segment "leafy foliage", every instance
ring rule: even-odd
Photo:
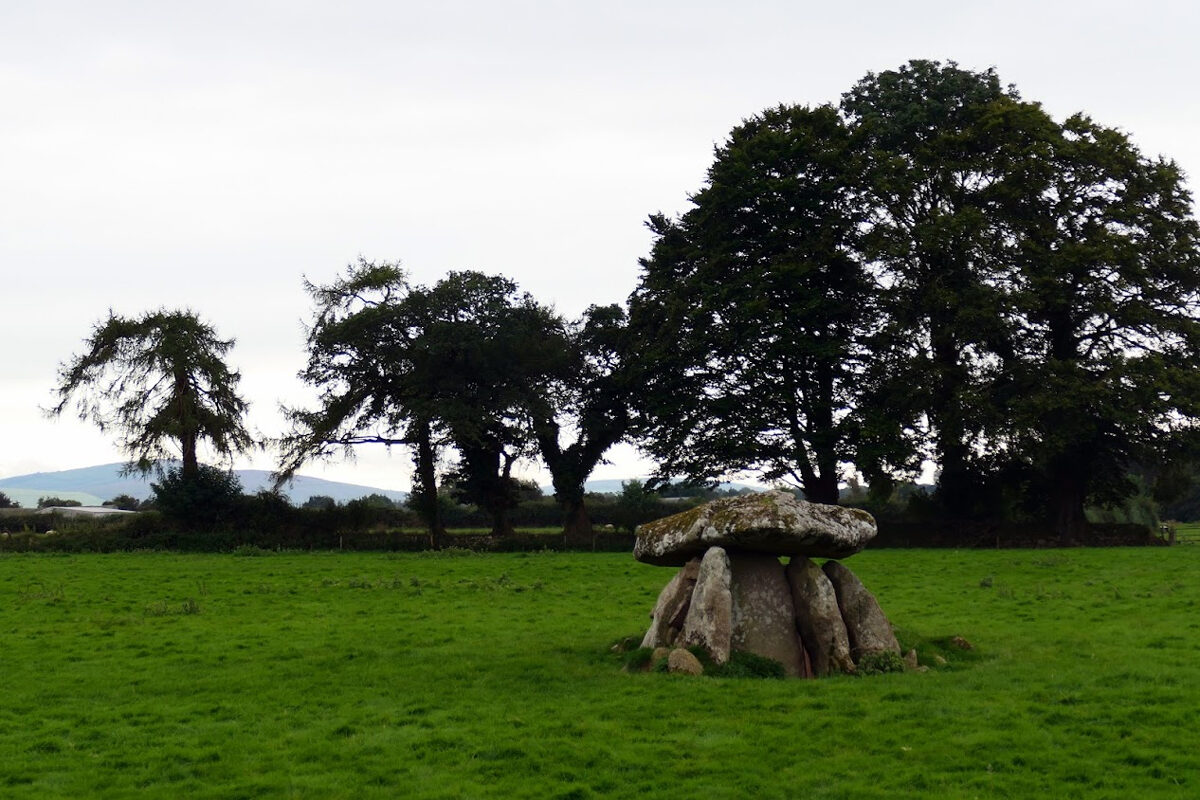
[[[19,508],[20,504],[12,500],[8,495],[3,492],[0,492],[0,508]]]
[[[903,672],[905,668],[904,659],[898,654],[890,650],[864,654],[856,666],[856,674],[862,676],[876,675],[881,674]]]
[[[251,449],[256,444],[242,422],[248,406],[235,390],[241,376],[226,365],[224,357],[233,345],[233,340],[223,340],[193,312],[160,310],[130,319],[110,313],[106,321],[97,324],[85,344],[85,351],[60,367],[57,391],[59,402],[50,413],[60,415],[74,399],[79,417],[116,432],[120,447],[131,457],[130,467],[148,474],[159,460],[181,456],[183,473],[190,477],[198,472],[198,443],[206,440],[218,456],[230,456]],[[179,453],[172,453],[166,443],[174,443]]]
[[[322,495],[315,495],[309,497],[301,506],[301,508],[308,509],[328,510],[336,508],[337,504],[333,497]]]
[[[979,490],[978,479],[984,470],[976,455],[986,449],[987,424],[995,415],[979,390],[996,353],[1005,351],[1006,342],[999,310],[1004,303],[996,280],[1005,267],[1001,256],[1003,233],[989,204],[1009,127],[1005,118],[1022,108],[1016,90],[1003,88],[994,70],[971,72],[951,63],[914,61],[896,70],[867,75],[844,96],[841,105],[853,132],[855,150],[862,155],[863,201],[867,207],[863,254],[876,277],[883,319],[882,340],[889,358],[879,363],[879,391],[871,402],[910,418],[924,418],[940,469],[939,496],[953,515],[967,514]]]
[[[127,494],[120,494],[103,503],[104,506],[116,508],[121,510],[134,511],[138,510],[141,505],[139,500]]]
[[[549,383],[564,349],[554,343],[564,334],[561,320],[506,279],[473,272],[453,272],[432,287],[411,287],[399,265],[360,261],[330,286],[305,285],[317,305],[308,338],[309,362],[300,377],[322,390],[317,410],[291,409],[292,432],[282,441],[281,479],[291,475],[303,461],[369,442],[413,447],[417,476],[411,501],[428,520],[433,538],[440,536],[437,472],[438,449],[451,443],[459,455],[452,482],[464,497],[488,509],[498,533],[512,532],[506,515],[516,502],[517,488],[511,474],[514,462],[533,451],[527,399],[532,391]]]
[[[630,304],[633,323],[644,358],[640,426],[647,450],[661,460],[660,473],[704,480],[733,471],[753,470],[765,480],[789,479],[802,486],[809,499],[837,503],[840,462],[851,460],[863,421],[853,412],[864,407],[855,399],[864,384],[863,361],[869,333],[870,283],[858,254],[857,236],[865,214],[855,195],[854,160],[849,132],[834,108],[779,107],[743,122],[717,151],[705,186],[690,198],[695,206],[675,222],[657,214],[649,221],[656,240]]]
[[[394,500],[384,495],[377,493],[373,493],[351,502],[359,502],[365,506],[375,508],[395,508],[397,504]]]
[[[638,525],[648,522],[662,515],[661,498],[658,493],[648,488],[644,482],[635,479],[622,483],[622,489],[611,515],[617,527],[633,532]]]
[[[37,508],[41,509],[55,507],[80,507],[83,505],[80,501],[60,498],[56,496],[48,496],[46,497],[40,497],[37,502]]]
[[[896,70],[868,75],[845,94],[839,108],[778,107],[746,121],[718,148],[705,185],[679,220],[651,216],[655,242],[631,301],[631,320],[643,361],[637,426],[644,448],[660,459],[659,478],[680,475],[699,481],[742,469],[801,486],[809,499],[837,502],[841,471],[848,462],[868,478],[870,503],[882,504],[921,457],[933,457],[940,471],[935,499],[948,516],[1052,519],[1065,540],[1079,533],[1085,504],[1115,505],[1134,490],[1130,475],[1197,451],[1200,387],[1200,234],[1180,171],[1171,161],[1146,159],[1124,134],[1077,114],[1060,123],[1001,82],[993,69],[974,73],[951,62],[912,61]]]
[[[235,518],[242,495],[240,480],[234,472],[205,464],[200,464],[195,475],[185,475],[182,467],[171,467],[164,472],[158,481],[152,484],[154,505],[166,520],[188,529],[202,529],[206,527],[219,527]]]
[[[1167,161],[1145,159],[1124,134],[1076,114],[1060,126],[1047,119],[1029,133],[1027,149],[1036,147],[1042,158],[1006,182],[1002,205],[1014,241],[1008,254],[1012,269],[1005,283],[1010,300],[1004,316],[1015,346],[991,402],[1006,412],[998,441],[1033,474],[1064,533],[1081,527],[1084,502],[1113,505],[1137,490],[1130,477],[1140,464],[1166,462],[1182,441],[1192,439],[1200,411],[1200,234],[1178,167]]]
[[[586,542],[592,533],[592,524],[585,506],[585,483],[606,452],[626,436],[630,423],[635,357],[630,351],[628,321],[625,313],[619,306],[589,307],[582,317],[549,342],[562,348],[547,386],[532,386],[526,401],[539,453],[551,474],[556,498],[565,509],[564,533],[571,542]]]

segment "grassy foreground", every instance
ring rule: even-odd
[[[0,797],[631,797],[780,798],[1013,797],[1180,798],[1200,796],[1200,581],[1200,547],[1117,550],[999,551],[872,551],[849,560],[895,623],[903,643],[917,645],[926,660],[943,651],[951,662],[928,672],[813,681],[733,680],[622,673],[608,645],[645,627],[654,596],[671,573],[618,554],[391,555],[367,554],[1,556],[0,575]],[[969,654],[939,650],[939,643],[958,634],[975,645]]]

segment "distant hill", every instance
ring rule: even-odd
[[[97,505],[124,493],[143,501],[152,495],[151,483],[155,478],[121,474],[124,464],[114,463],[63,471],[35,473],[0,479],[0,490],[23,507],[35,507],[40,497],[52,496],[79,501],[85,505]],[[328,496],[341,503],[378,493],[401,503],[407,499],[406,492],[334,481],[301,475],[295,477],[290,485],[283,488],[292,503],[299,504],[316,495]],[[245,492],[253,493],[270,487],[270,472],[263,470],[235,470]],[[633,478],[590,480],[584,485],[587,492],[606,494],[620,494],[623,484]],[[721,483],[718,488],[723,490],[736,489],[760,490],[764,487],[741,483]],[[546,496],[553,496],[553,487],[545,486],[541,489]]]
[[[126,494],[139,499],[147,499],[152,495],[151,483],[155,478],[135,475],[121,475],[124,464],[116,463],[70,470],[29,474],[0,479],[0,490],[24,507],[34,507],[40,497],[51,496],[77,500],[87,505],[95,505],[121,494]],[[345,502],[371,494],[380,494],[402,503],[408,495],[404,492],[334,481],[300,475],[284,488],[284,492],[293,503],[302,503],[315,494],[328,496],[339,502]],[[270,486],[270,472],[263,470],[235,470],[245,492],[252,494]]]

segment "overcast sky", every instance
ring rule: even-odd
[[[156,307],[191,307],[237,343],[229,361],[242,372],[251,425],[267,435],[280,433],[279,402],[304,403],[313,395],[294,378],[304,359],[301,322],[310,312],[301,277],[326,282],[357,256],[403,262],[417,283],[435,282],[450,268],[503,273],[565,314],[628,297],[651,241],[643,223],[651,212],[679,213],[702,181],[714,147],[741,120],[777,103],[832,103],[858,79],[916,58],[952,60],[969,69],[998,68],[1001,79],[1060,118],[1079,110],[1130,133],[1146,154],[1173,157],[1192,178],[1200,174],[1200,3],[1147,0],[1143,2],[882,2],[501,2],[71,2],[4,0],[0,10],[0,477],[123,460],[111,438],[72,418],[46,420],[57,365],[71,356],[108,309],[131,316]],[[409,488],[408,455],[364,450],[356,463],[312,467],[307,474],[400,490]],[[627,447],[595,477],[630,477],[646,470]],[[272,468],[270,453],[238,461],[238,467]]]

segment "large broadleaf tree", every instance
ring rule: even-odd
[[[768,481],[792,481],[813,501],[837,503],[843,466],[863,446],[864,459],[879,470],[905,467],[904,420],[894,416],[890,425],[872,424],[858,412],[867,408],[856,400],[870,385],[866,359],[874,332],[875,292],[859,254],[864,211],[857,192],[858,163],[849,131],[834,107],[780,106],[743,122],[717,150],[703,187],[690,197],[693,207],[676,220],[658,214],[649,221],[656,240],[631,301],[632,327],[644,368],[640,377],[638,429],[644,449],[660,460],[659,474],[704,481],[731,472],[751,472]]]

